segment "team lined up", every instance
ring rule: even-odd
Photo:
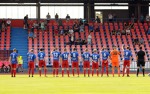
[[[60,65],[62,68],[62,78],[64,75],[64,69],[68,70],[67,71],[68,76],[69,78],[69,64],[68,59],[70,55],[71,57],[72,69],[72,73],[74,77],[75,75],[75,69],[76,69],[78,77],[79,77],[79,55],[76,48],[74,48],[73,52],[69,53],[66,48],[65,48],[63,53],[61,54],[56,47],[52,53],[53,57],[53,76],[56,77],[54,76],[58,77],[58,73],[59,67]],[[106,73],[108,77],[109,75],[109,73],[108,66],[110,62],[112,65],[112,74],[114,78],[114,68],[117,67],[118,71],[118,77],[120,77],[120,76],[119,57],[120,53],[115,46],[113,49],[110,53],[104,47],[102,51],[101,50],[102,65],[101,76],[103,76],[105,66],[106,68]],[[88,77],[90,77],[90,63],[92,63],[92,76],[94,75],[94,71],[95,69],[98,77],[99,75],[100,55],[98,54],[96,49],[94,49],[94,53],[90,54],[88,51],[88,49],[85,49],[85,52],[80,56],[82,56],[82,60],[84,72],[84,76],[86,76],[86,71],[88,71]],[[36,54],[35,56],[34,52],[32,48],[27,54],[28,58],[29,74],[29,78],[31,73],[32,77],[33,77],[34,73],[35,64],[38,63],[39,72],[40,78],[41,76],[41,72],[43,66],[44,68],[45,78],[47,73],[47,69],[45,59],[45,54],[43,49],[40,49],[40,51],[37,56],[38,57],[36,60]],[[132,54],[128,46],[125,50],[124,48],[124,52],[123,77],[125,74],[125,68],[127,71],[127,77],[129,77],[129,71],[131,60],[130,62]],[[16,52],[16,48],[15,50],[14,48],[13,53],[10,54],[10,60],[12,68],[11,75],[13,77],[15,77],[16,73],[17,58],[18,54]],[[137,54],[137,68],[138,66],[137,73],[137,77],[138,75],[140,65],[144,66],[143,67],[143,77],[144,75],[145,57],[144,59],[145,54],[142,50],[142,47],[140,47],[140,51]]]

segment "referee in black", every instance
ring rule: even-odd
[[[137,54],[137,75],[136,73],[137,77],[138,77],[140,66],[142,66],[143,78],[145,75],[144,71],[145,73],[145,53],[142,49],[142,47],[140,47],[140,50]]]

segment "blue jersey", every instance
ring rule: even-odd
[[[98,60],[100,57],[100,55],[95,53],[94,52],[91,56],[93,61],[98,62]]]
[[[12,65],[13,64],[17,64],[17,60],[18,54],[15,52],[14,52],[10,54],[11,60]]]
[[[68,60],[69,53],[67,52],[63,52],[65,53],[61,54],[62,60]]]
[[[130,58],[132,55],[131,51],[127,50],[124,50],[124,60],[130,60]]]
[[[60,53],[61,52],[55,51],[52,52],[53,56],[53,60],[58,61],[59,61]]]
[[[36,55],[33,53],[27,53],[28,61],[28,62],[33,61],[36,59]]]
[[[71,52],[71,61],[78,62],[78,52]]]
[[[101,52],[102,56],[102,60],[107,60],[110,55],[109,52],[105,51],[103,51]]]
[[[39,52],[38,55],[38,59],[40,60],[44,60],[45,56],[45,53],[43,52]]]
[[[89,61],[90,59],[90,53],[88,52],[86,52],[82,54],[82,57],[84,61]]]

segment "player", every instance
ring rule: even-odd
[[[109,77],[108,70],[108,60],[110,55],[108,51],[107,52],[106,48],[103,48],[103,51],[101,52],[102,56],[102,65],[101,78],[103,76],[104,68],[105,66],[106,68],[107,77]]]
[[[9,61],[11,64],[11,77],[16,77],[16,69],[18,61],[17,59],[18,55],[16,52],[16,49],[14,48],[12,53],[10,54]]]
[[[41,48],[39,53],[38,54],[38,58],[39,62],[38,67],[39,65],[39,74],[41,78],[41,70],[44,65],[44,69],[45,77],[48,77],[46,76],[47,70],[45,59],[45,55],[44,50],[45,49]]]
[[[57,78],[58,76],[58,72],[59,66],[60,54],[59,50],[58,52],[56,47],[52,53],[53,57],[53,77],[55,77],[55,74]]]
[[[64,50],[64,53],[61,54],[61,59],[62,71],[62,78],[64,75],[64,68],[68,69],[67,70],[68,78],[69,76],[69,65],[68,61],[69,53],[68,54],[66,47]]]
[[[34,69],[36,60],[36,56],[33,51],[33,49],[31,49],[30,52],[27,53],[28,61],[28,68],[29,66],[28,73],[30,78],[30,74],[32,70],[32,78],[34,74]]]
[[[97,50],[95,49],[94,48],[94,53],[91,55],[92,59],[92,77],[94,74],[94,69],[96,69],[97,75],[98,77],[99,75],[99,69],[98,71],[99,67],[100,63],[99,64],[100,60],[100,56],[101,55],[97,54]]]
[[[114,68],[117,67],[118,71],[118,77],[120,77],[120,72],[119,61],[119,57],[120,53],[117,49],[115,45],[113,48],[113,52],[112,50],[110,54],[111,58],[112,68],[112,74],[114,78]]]
[[[124,58],[123,71],[123,78],[124,76],[125,70],[127,67],[127,77],[130,77],[129,74],[130,63],[132,54],[130,50],[129,51],[129,47],[127,47],[126,50],[123,48],[124,52]]]
[[[73,52],[71,52],[71,56],[72,68],[72,73],[74,77],[74,69],[76,68],[78,76],[79,78],[79,56],[78,58],[79,55],[75,47],[73,50]]]
[[[141,67],[142,65],[143,77],[145,77],[145,53],[142,49],[142,47],[140,47],[140,50],[137,54],[137,77],[138,77],[140,65]]]
[[[82,58],[84,71],[84,78],[86,75],[86,68],[88,71],[88,77],[90,77],[90,53],[89,53],[87,48],[86,48],[84,53],[82,54]]]

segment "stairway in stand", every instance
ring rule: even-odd
[[[11,50],[15,48],[19,51],[18,52],[23,58],[24,64],[23,62],[23,67],[26,68],[28,67],[27,63],[27,59],[28,45],[28,34],[27,30],[25,30],[22,28],[12,28],[11,33]]]

